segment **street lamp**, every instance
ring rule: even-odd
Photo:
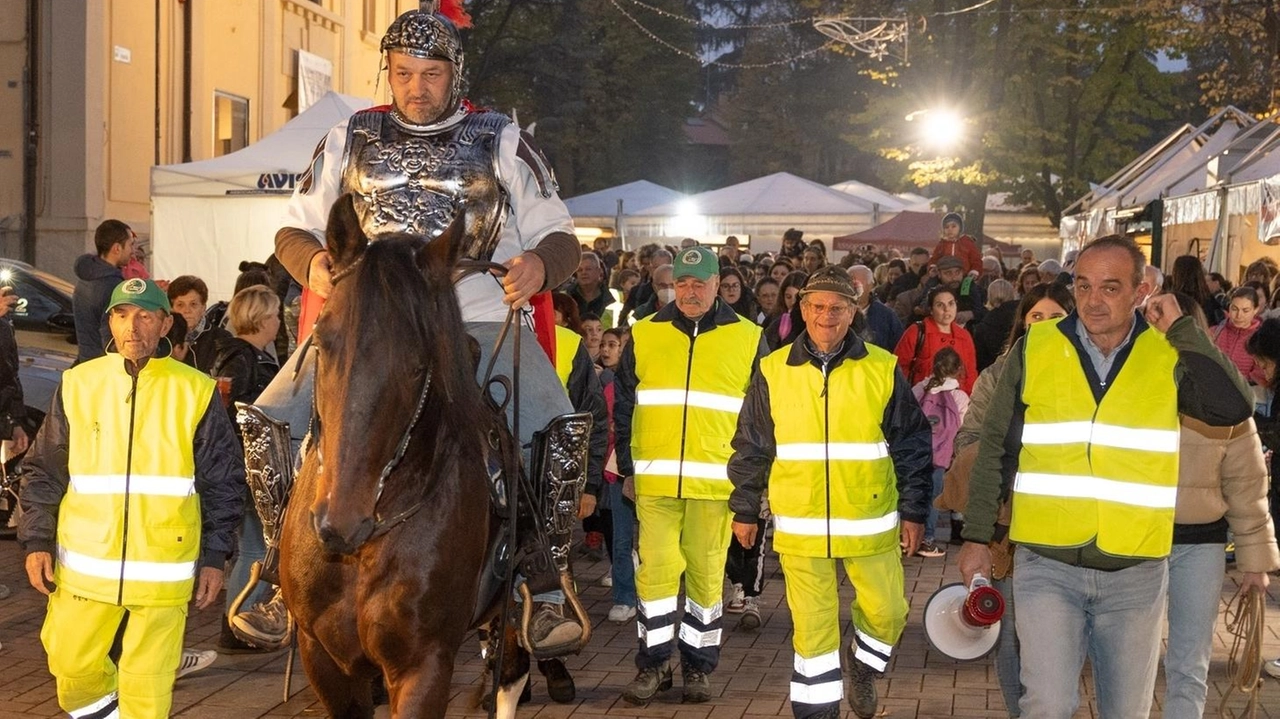
[[[910,113],[903,118],[908,122],[921,118],[919,134],[921,142],[939,152],[947,152],[954,148],[964,139],[964,119],[959,113],[949,109],[921,109]]]

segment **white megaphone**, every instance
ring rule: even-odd
[[[961,582],[943,586],[930,597],[924,609],[924,627],[927,640],[933,648],[952,659],[960,661],[969,661],[982,658],[992,651],[998,642],[1001,618],[1005,607],[1003,596],[981,575],[975,575],[972,585],[967,590]]]

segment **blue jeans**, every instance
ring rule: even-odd
[[[266,553],[266,548],[262,524],[255,507],[246,490],[246,501],[240,531],[237,557],[226,582],[226,609],[229,610],[233,601],[248,583],[252,564],[263,559]],[[241,612],[249,609],[256,603],[268,598],[267,591],[271,585],[259,581],[258,585],[241,606]]]
[[[637,597],[635,582],[635,567],[632,554],[635,544],[636,509],[634,504],[622,494],[622,479],[614,483],[605,483],[605,506],[613,512],[612,531],[612,564],[611,568],[613,600],[615,604],[636,607]]]
[[[1023,690],[1020,678],[1020,669],[1019,646],[1017,638],[1012,577],[992,581],[994,586],[1003,595],[1005,602],[1005,610],[1001,623],[994,661],[997,678],[1009,715],[1013,719],[1021,716],[1019,705]]]
[[[924,536],[925,541],[929,541],[935,539],[935,531],[939,513],[933,502],[942,492],[944,479],[946,468],[934,466],[932,477],[932,493],[930,498],[929,513],[925,523]]]
[[[1018,606],[1016,622],[1020,645],[1021,679],[1025,689],[1020,705],[1021,713],[1039,719],[1071,719],[1079,703],[1080,674],[1087,653],[1092,663],[1099,715],[1111,719],[1147,719],[1151,708],[1161,640],[1162,618],[1168,582],[1168,563],[1163,560],[1146,562],[1114,573],[1076,567],[1037,555],[1024,547],[1018,547],[1015,557],[1014,592]]]
[[[1225,572],[1225,544],[1174,544],[1169,560],[1168,615],[1168,642],[1165,658],[1166,691],[1162,715],[1167,719],[1201,718],[1204,714],[1207,691],[1207,677],[1212,651],[1213,634],[1219,606],[1222,583]]]

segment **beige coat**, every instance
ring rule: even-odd
[[[1232,428],[1211,427],[1186,416],[1182,417],[1178,488],[1174,521],[1180,524],[1207,524],[1226,517],[1235,545],[1237,567],[1244,572],[1267,572],[1280,569],[1280,552],[1277,548],[1274,529],[1268,512],[1268,473],[1256,426],[1252,418]]]

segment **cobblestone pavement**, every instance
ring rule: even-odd
[[[620,689],[634,676],[635,624],[617,625],[604,620],[611,603],[611,592],[596,583],[609,569],[606,561],[577,561],[584,602],[597,625],[589,648],[566,661],[577,683],[577,701],[560,706],[546,699],[545,684],[535,671],[534,700],[519,710],[520,719],[591,719],[604,716],[655,719],[759,719],[792,715],[787,696],[791,671],[790,624],[775,554],[767,564],[768,579],[762,600],[763,626],[755,633],[734,632],[737,617],[727,616],[723,661],[711,680],[715,699],[704,705],[681,705],[679,688],[658,697],[649,707],[637,708],[619,700]],[[958,581],[954,549],[943,559],[905,559],[906,585],[912,604],[910,620],[886,678],[878,683],[884,717],[1007,717],[990,660],[962,664],[948,660],[929,647],[921,630],[921,613],[926,600],[941,584]],[[298,666],[286,702],[283,698],[284,652],[272,655],[220,656],[209,669],[178,681],[174,701],[174,716],[193,718],[244,719],[260,717],[304,717],[325,715]],[[13,593],[0,604],[0,718],[59,716],[54,687],[38,637],[44,613],[44,598],[25,584],[20,553],[12,539],[0,540],[0,579]],[[459,656],[452,686],[450,717],[481,717],[484,713],[472,706],[480,681],[480,664],[475,643],[468,639]],[[1228,686],[1226,665],[1231,639],[1220,618],[1215,638],[1207,716],[1217,716],[1217,702]],[[215,611],[192,611],[187,631],[188,647],[213,648],[219,631]],[[1264,656],[1280,657],[1280,581],[1274,578],[1269,600]],[[1265,678],[1258,717],[1280,719],[1280,682]],[[1085,680],[1079,718],[1098,716],[1090,682]],[[1223,581],[1224,603],[1236,592],[1234,572]],[[845,620],[852,591],[846,582],[843,586]],[[1156,718],[1163,689],[1163,678],[1157,688]],[[1244,706],[1238,694],[1228,706]],[[846,705],[844,717],[853,718]]]

